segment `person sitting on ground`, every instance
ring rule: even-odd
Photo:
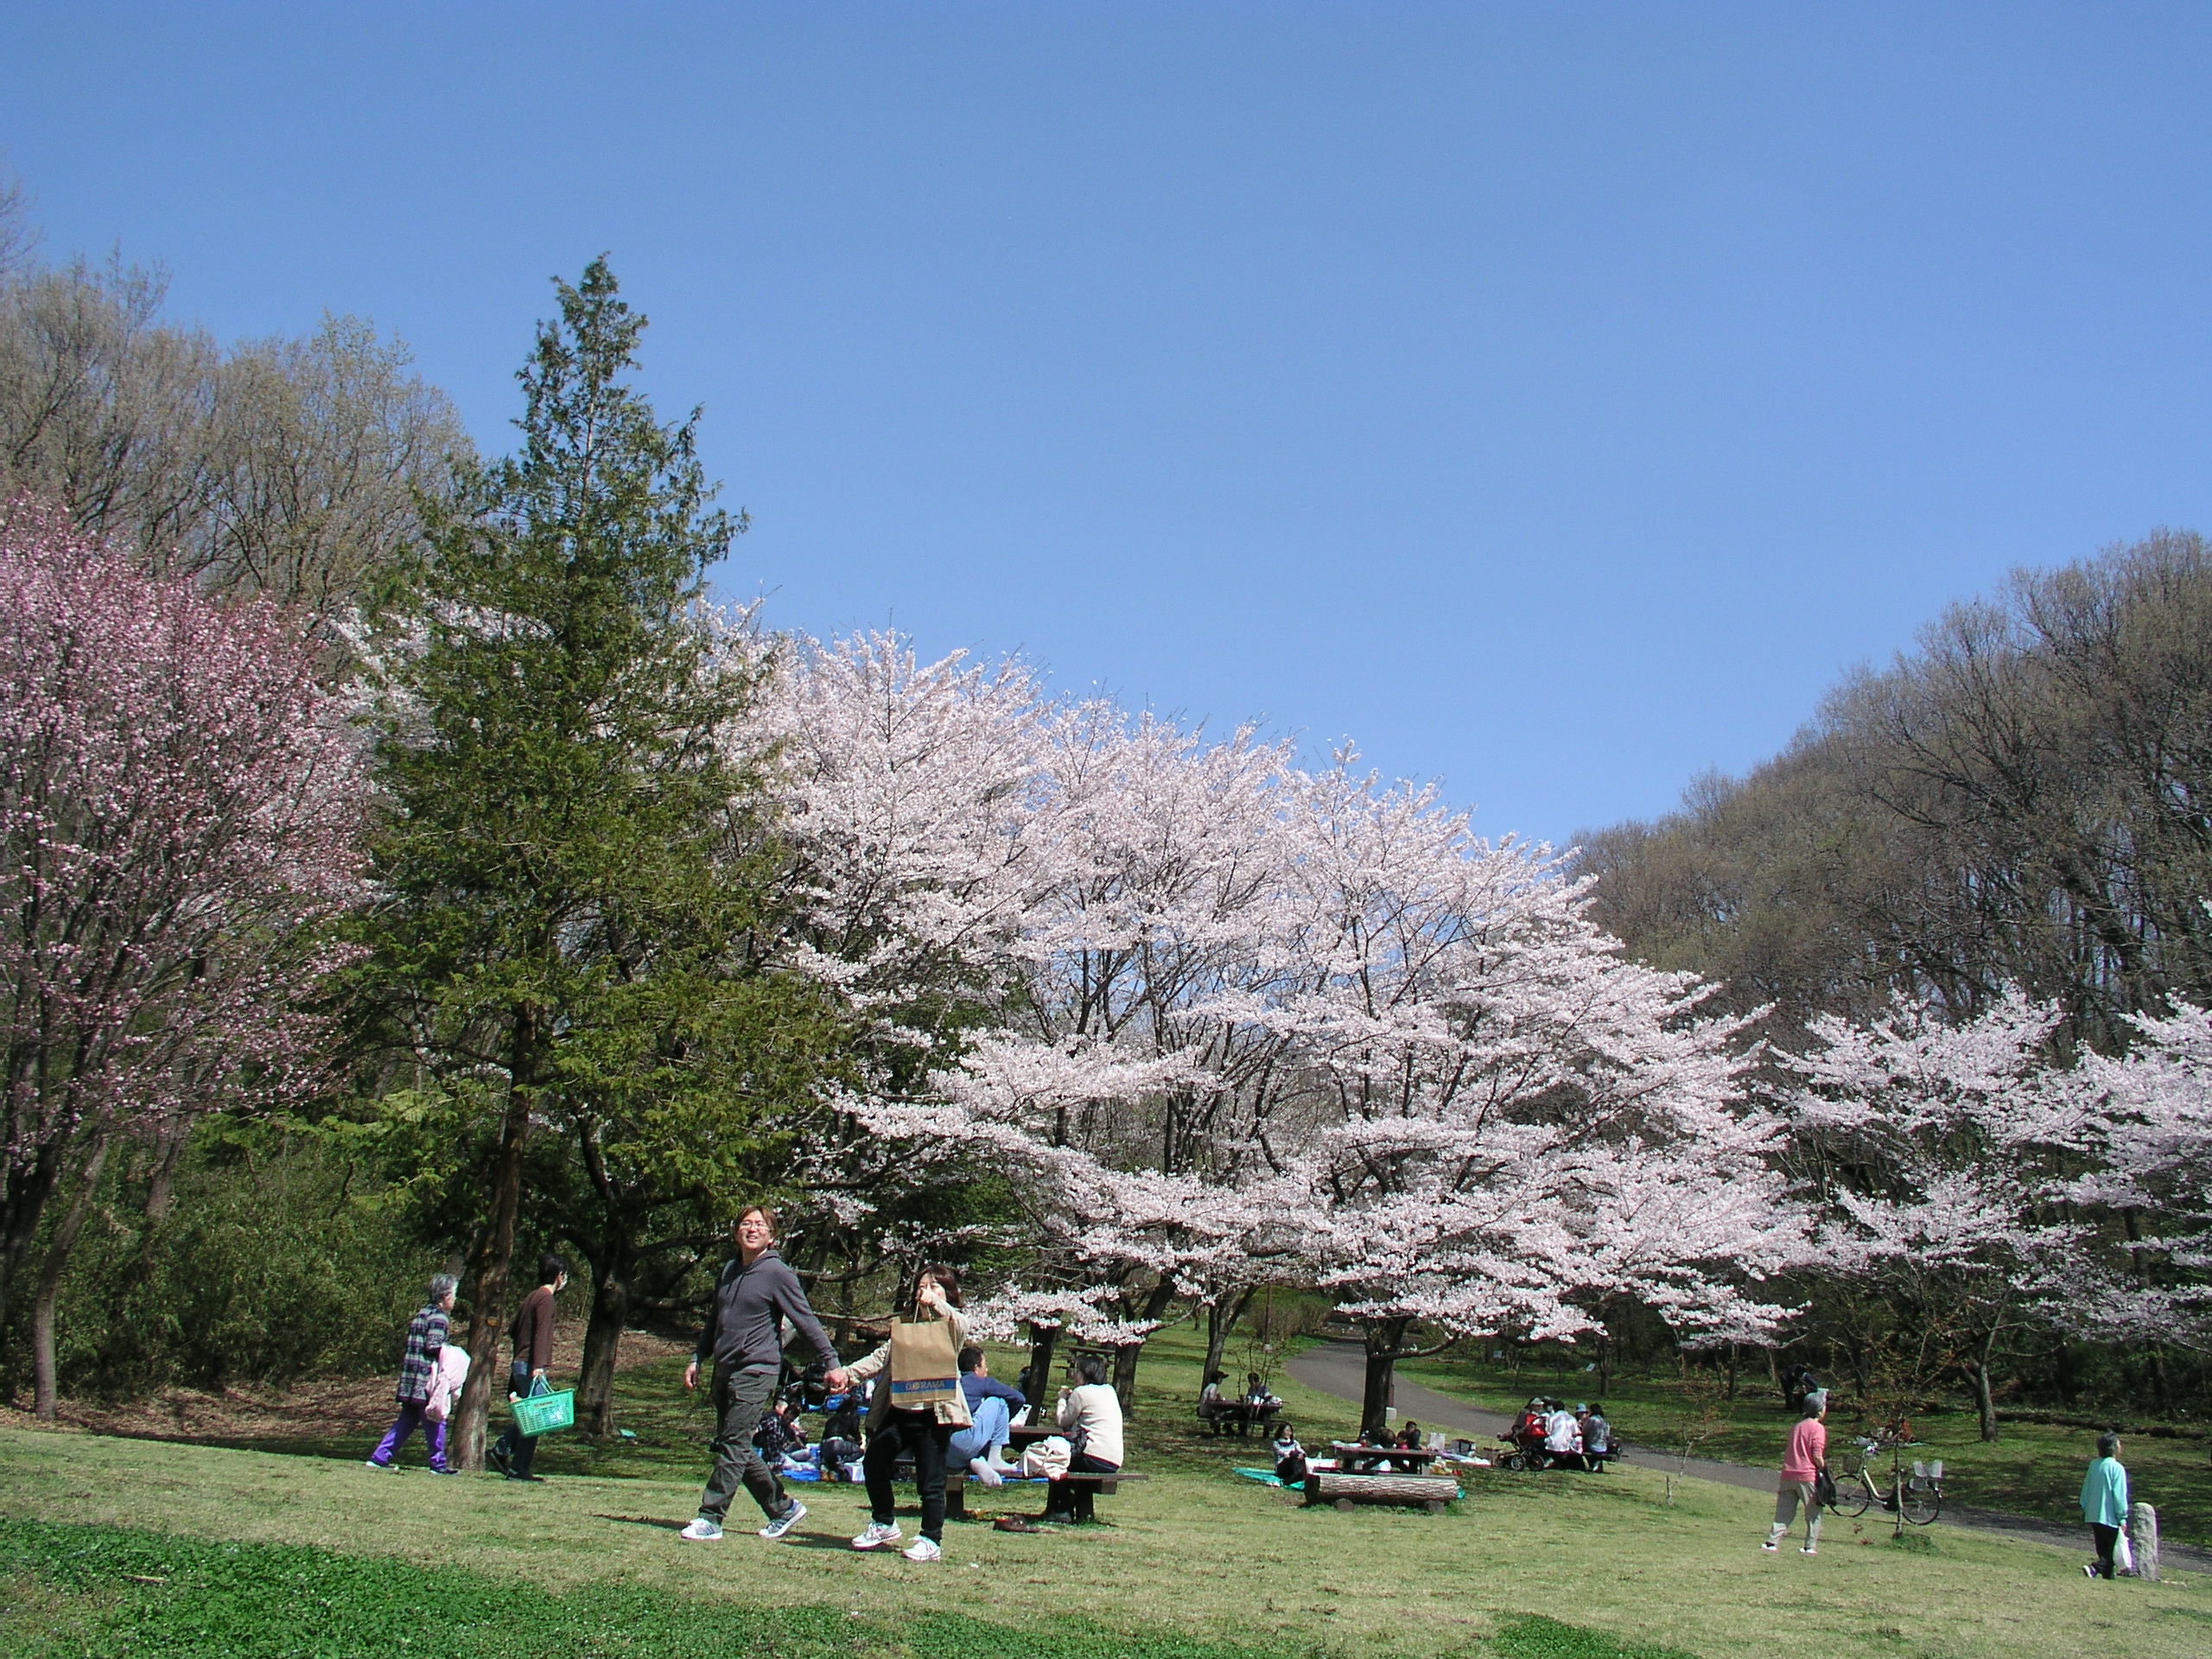
[[[777,1402],[761,1418],[753,1437],[753,1446],[772,1466],[808,1444],[807,1434],[798,1420],[802,1395],[796,1389]]]
[[[1579,1462],[1582,1448],[1579,1427],[1573,1414],[1567,1411],[1562,1402],[1555,1400],[1548,1402],[1549,1409],[1544,1421],[1544,1451],[1555,1465],[1572,1467]]]
[[[367,1459],[369,1466],[380,1470],[391,1469],[400,1449],[418,1426],[423,1428],[430,1467],[435,1474],[456,1474],[447,1460],[447,1424],[442,1415],[432,1416],[428,1412],[449,1336],[449,1318],[458,1286],[454,1276],[440,1273],[429,1281],[429,1302],[410,1322],[395,1397],[399,1408],[393,1424]]]
[[[969,1427],[957,1430],[950,1444],[948,1467],[956,1471],[963,1468],[988,1487],[997,1488],[1014,1468],[1001,1460],[997,1450],[1009,1440],[1012,1413],[1027,1404],[1021,1392],[990,1376],[987,1357],[981,1348],[971,1344],[960,1349],[957,1358],[961,1389],[973,1420]]]
[[[1061,1390],[1056,1413],[1056,1424],[1068,1438],[1071,1448],[1069,1474],[1113,1474],[1120,1469],[1123,1455],[1123,1425],[1119,1397],[1107,1382],[1107,1363],[1102,1355],[1084,1353],[1073,1363],[1076,1387]],[[1049,1483],[1046,1520],[1068,1522],[1092,1521],[1096,1482],[1056,1479]]]
[[[1585,1408],[1580,1421],[1585,1465],[1593,1471],[1601,1470],[1604,1461],[1611,1455],[1611,1441],[1610,1424],[1598,1407]]]
[[[1281,1484],[1287,1488],[1303,1487],[1310,1471],[1307,1457],[1303,1446],[1286,1428],[1279,1435],[1274,1443],[1274,1473]]]

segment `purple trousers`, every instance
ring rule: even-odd
[[[389,1465],[418,1426],[423,1429],[431,1468],[442,1470],[447,1466],[445,1456],[448,1425],[445,1421],[427,1420],[424,1416],[425,1402],[401,1402],[397,1419],[371,1455],[371,1460],[381,1465]]]

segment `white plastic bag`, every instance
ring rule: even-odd
[[[1024,1451],[1020,1465],[1021,1472],[1027,1478],[1056,1478],[1068,1473],[1071,1459],[1071,1448],[1069,1441],[1062,1436],[1052,1435],[1032,1445]]]

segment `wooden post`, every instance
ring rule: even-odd
[[[2158,1524],[2155,1507],[2147,1502],[2136,1502],[2132,1507],[2126,1529],[2128,1539],[2134,1555],[2135,1574],[2139,1579],[2156,1582],[2160,1578],[2159,1563],[2160,1552]]]

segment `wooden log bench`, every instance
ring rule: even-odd
[[[1432,1515],[1442,1515],[1446,1503],[1462,1496],[1457,1480],[1448,1476],[1403,1473],[1373,1473],[1310,1470],[1304,1488],[1307,1507],[1330,1503],[1340,1510],[1350,1511],[1362,1503],[1421,1506]]]

